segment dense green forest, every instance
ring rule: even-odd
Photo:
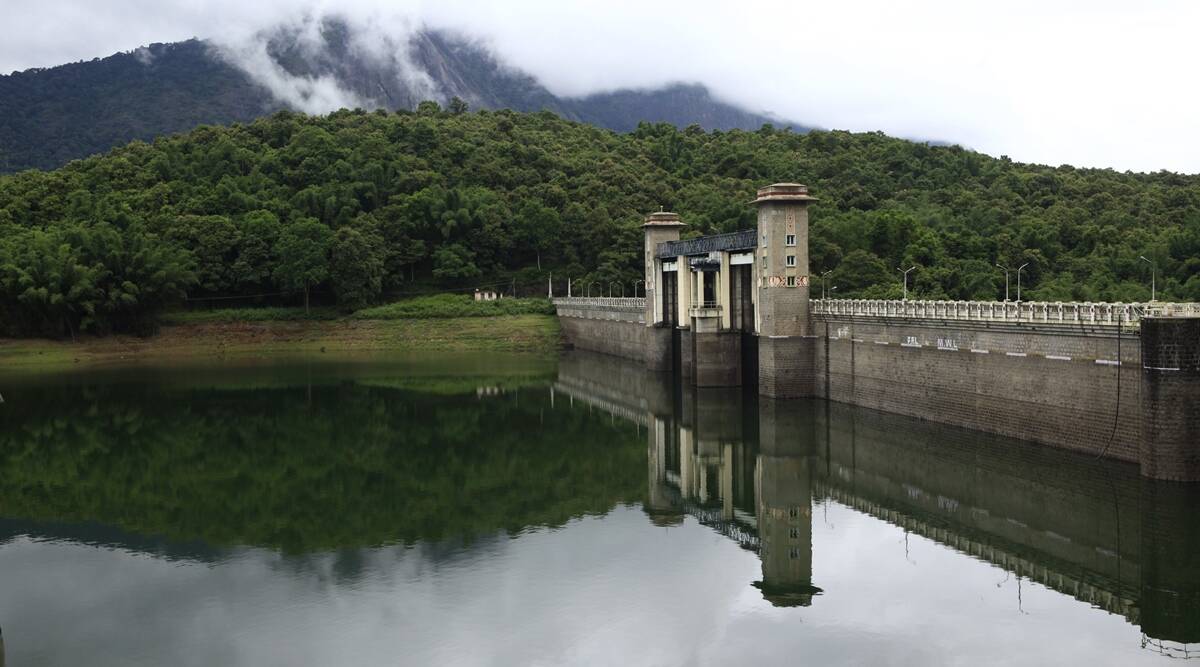
[[[284,111],[246,125],[211,127],[128,146],[48,172],[31,171],[0,178],[0,327],[9,335],[154,330],[155,314],[179,300],[248,295],[303,304],[311,294],[349,311],[397,294],[502,284],[544,294],[547,276],[613,285],[629,290],[640,275],[641,220],[661,205],[682,214],[691,235],[731,231],[755,224],[750,202],[757,186],[778,181],[804,181],[821,200],[812,210],[811,271],[830,271],[842,297],[896,297],[900,289],[896,266],[919,266],[910,278],[910,297],[1002,299],[1005,275],[995,265],[1029,264],[1022,277],[1025,300],[1148,300],[1152,259],[1157,267],[1159,299],[1200,300],[1200,177],[1169,173],[1137,174],[1020,164],[954,147],[929,146],[873,133],[703,130],[648,123],[625,135],[564,120],[548,112],[468,111],[460,101],[445,109],[426,101],[414,112],[343,111],[319,118]]]

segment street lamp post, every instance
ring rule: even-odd
[[[821,274],[822,286],[822,299],[824,300],[826,297],[826,292],[827,276],[834,270],[827,270]]]
[[[1005,275],[1005,297],[1004,301],[1007,302],[1009,299],[1009,269],[1005,266],[1001,265],[997,262],[996,266],[1004,271]]]
[[[908,273],[918,268],[915,265],[906,270],[897,267],[896,271],[900,271],[903,275],[903,300],[907,301],[907,279]]]
[[[1030,263],[1026,262],[1027,263],[1021,265],[1017,270],[1017,302],[1020,303],[1021,299],[1021,271]]]
[[[1152,268],[1152,291],[1151,302],[1156,301],[1156,264],[1144,256],[1139,256],[1139,259],[1146,262],[1150,264]]]

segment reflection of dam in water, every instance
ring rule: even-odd
[[[840,404],[810,401],[774,401],[733,390],[693,388],[610,358],[577,353],[562,360],[555,388],[560,400],[581,401],[647,427],[648,487],[645,509],[655,523],[668,526],[690,516],[760,555],[763,579],[755,584],[769,601],[780,606],[813,604],[821,582],[812,581],[812,504],[832,500],[1115,615],[1140,628],[1145,646],[1174,655],[1196,655],[1200,626],[1200,522],[1188,518],[1200,504],[1200,491],[1187,485],[1147,480],[1132,466]]]

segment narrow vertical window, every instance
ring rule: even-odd
[[[786,266],[791,267],[796,266],[796,257],[793,255],[787,255],[786,258]]]
[[[793,234],[786,234],[785,241],[787,246],[796,246],[796,236]]]

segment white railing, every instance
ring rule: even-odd
[[[646,299],[642,297],[558,297],[551,301],[557,306],[605,308],[619,310],[644,310]]]
[[[1143,316],[1150,317],[1200,317],[1200,303],[1172,303],[1155,302],[1146,304],[1145,305]]]
[[[1126,303],[973,301],[816,299],[811,302],[813,314],[881,317],[914,318],[1030,323],[1109,325],[1135,325],[1144,316],[1167,317],[1200,317],[1200,303]]]
[[[818,315],[885,317],[1029,323],[1107,325],[1136,325],[1142,317],[1200,317],[1200,303],[1134,303],[971,301],[908,300],[813,299],[811,303],[812,313]],[[560,297],[552,300],[556,306],[631,312],[643,312],[646,302],[645,297]]]

